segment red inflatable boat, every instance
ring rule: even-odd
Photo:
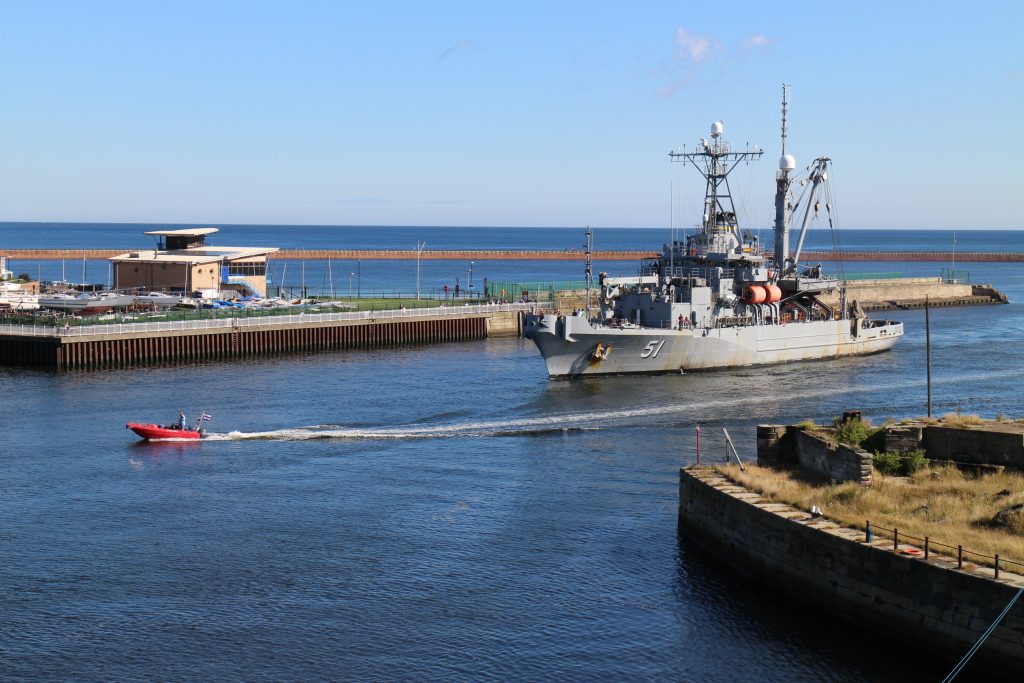
[[[170,425],[135,423],[127,423],[126,428],[131,430],[141,437],[146,440],[196,440],[206,437],[206,432],[201,426],[204,421],[211,419],[211,416],[204,412],[196,419],[194,428],[187,428],[184,413],[179,414],[179,418],[176,424]]]
[[[196,430],[165,427],[161,425],[153,424],[127,423],[126,428],[130,429],[144,439],[149,440],[167,440],[198,439],[202,438],[203,432]]]

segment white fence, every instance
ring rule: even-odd
[[[501,312],[530,311],[536,304],[518,303],[514,304],[486,304],[424,308],[353,312],[317,313],[302,312],[288,315],[272,315],[156,322],[142,322],[65,326],[40,326],[12,324],[0,325],[0,334],[20,336],[57,337],[61,338],[196,330],[231,329],[347,321],[404,319],[413,320],[458,316],[475,316]]]

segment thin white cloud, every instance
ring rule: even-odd
[[[438,56],[438,60],[443,60],[460,51],[467,51],[471,50],[475,47],[473,43],[467,40],[461,40],[442,51]]]
[[[735,63],[744,61],[746,53],[752,50],[758,50],[772,46],[777,41],[763,34],[757,33],[751,34],[740,43],[725,47],[715,38],[678,25],[673,33],[673,55],[663,61],[659,70],[661,77],[667,81],[656,90],[659,97],[671,98],[686,87],[698,77],[701,70],[716,62],[720,71],[724,71]]]
[[[675,80],[661,87],[657,90],[657,94],[661,97],[666,98],[671,98],[678,92],[687,86],[692,80],[692,76],[687,76]]]
[[[674,40],[677,59],[687,60],[697,63],[704,61],[720,48],[719,44],[710,37],[688,30],[682,27],[676,27]]]
[[[753,34],[742,43],[742,47],[745,49],[750,49],[770,46],[775,41],[762,34]]]

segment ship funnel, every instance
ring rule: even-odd
[[[711,135],[716,138],[722,135],[723,131],[723,123],[719,121],[715,121],[711,126]]]

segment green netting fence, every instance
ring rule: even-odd
[[[489,298],[501,299],[513,301],[527,297],[532,300],[541,301],[553,301],[556,293],[564,291],[577,291],[586,289],[586,281],[565,280],[558,281],[517,282],[511,281],[500,282],[496,281],[487,281],[486,286],[485,296]]]

